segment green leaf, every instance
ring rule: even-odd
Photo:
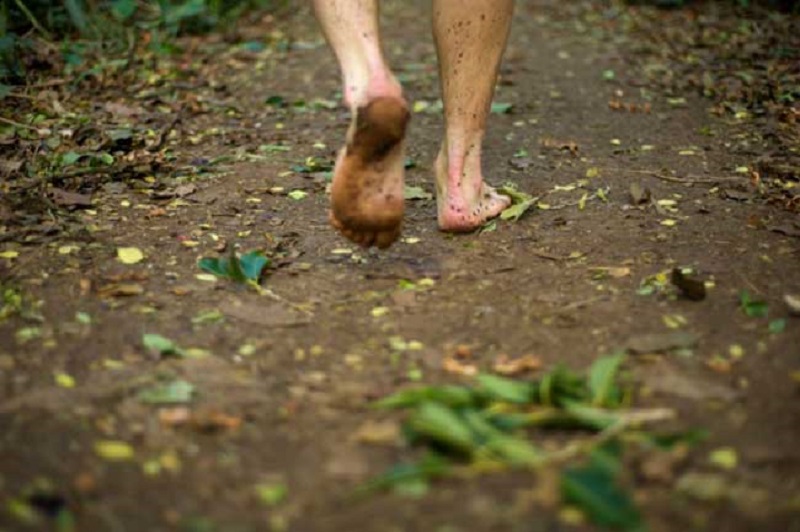
[[[529,441],[516,437],[508,435],[499,435],[492,438],[486,442],[485,447],[500,458],[512,465],[519,466],[536,466],[543,462],[543,453],[534,446]]]
[[[274,107],[284,107],[287,105],[284,97],[277,95],[272,95],[265,100],[265,104]]]
[[[227,276],[235,282],[243,283],[247,282],[248,278],[239,259],[232,248],[226,262],[227,270]]]
[[[436,454],[428,453],[418,463],[402,463],[394,466],[378,477],[357,488],[356,495],[364,494],[383,489],[396,488],[410,482],[426,481],[443,476],[449,472],[450,468],[449,462]]]
[[[485,450],[498,459],[511,465],[520,466],[533,466],[542,462],[542,453],[526,440],[504,432],[490,422],[480,413],[474,410],[466,410],[461,413],[470,430],[481,440],[481,449]]]
[[[501,220],[516,221],[519,219],[534,205],[536,200],[532,199],[520,203],[514,204],[505,209],[500,214]]]
[[[269,260],[262,252],[256,251],[252,251],[241,256],[239,259],[242,271],[247,279],[256,282],[258,281],[264,268],[269,264]]]
[[[591,521],[598,525],[625,530],[633,530],[639,528],[641,524],[641,516],[630,497],[616,484],[614,475],[609,472],[607,468],[594,461],[587,466],[567,469],[563,474],[561,480],[561,490],[564,501],[577,506],[584,512]]]
[[[89,25],[88,19],[82,2],[75,0],[63,0],[70,18],[74,25],[81,33],[85,33]]]
[[[785,318],[781,318],[774,320],[770,321],[768,328],[770,333],[777,334],[781,333],[785,330],[787,321]]]
[[[592,428],[596,430],[603,430],[615,424],[619,421],[619,416],[610,411],[586,405],[582,403],[570,401],[566,401],[563,405],[564,409],[571,415],[573,419],[581,425]]]
[[[205,0],[188,0],[178,5],[164,2],[164,6],[170,6],[165,10],[164,17],[164,21],[167,26],[174,26],[186,19],[197,16],[202,15],[205,9],[206,9]]]
[[[530,383],[521,382],[489,374],[481,374],[476,378],[480,386],[480,391],[488,395],[491,399],[505,402],[525,404],[531,402],[533,389]]]
[[[254,486],[254,490],[258,499],[267,506],[275,506],[284,500],[288,493],[288,487],[283,483],[261,483]]]
[[[100,152],[95,156],[97,160],[108,166],[112,165],[115,161],[114,157],[110,154],[106,152]]]
[[[492,102],[491,107],[491,113],[498,114],[505,114],[510,112],[513,106],[514,105],[510,103]]]
[[[768,313],[768,305],[765,301],[753,300],[750,295],[745,289],[740,294],[740,307],[747,316],[757,318],[766,317]]]
[[[422,188],[423,187],[415,186],[405,185],[404,190],[404,200],[429,200],[433,199],[433,195]]]
[[[678,445],[683,445],[691,447],[708,439],[710,433],[705,429],[693,429],[685,431],[656,434],[647,433],[642,434],[642,438],[656,447],[660,449],[669,450]]]
[[[539,198],[520,191],[512,184],[507,184],[498,188],[496,192],[510,197],[512,201],[512,205],[502,211],[499,217],[504,220],[516,221],[532,207],[535,205]]]
[[[457,408],[472,405],[475,400],[474,393],[466,387],[450,385],[406,389],[386,397],[374,403],[373,406],[377,408],[392,409],[414,407],[426,402],[433,402],[440,403],[446,406]]]
[[[618,406],[620,392],[615,384],[617,375],[619,368],[625,357],[624,353],[617,353],[617,354],[600,358],[594,361],[589,370],[588,377],[588,384],[591,395],[592,406]]]
[[[549,372],[542,376],[540,380],[535,387],[534,396],[535,401],[541,404],[559,406],[571,401],[583,401],[587,398],[588,392],[585,378],[573,372],[563,365],[560,365]]]
[[[184,380],[178,379],[165,383],[161,383],[143,390],[139,394],[139,400],[145,403],[161,405],[168,404],[182,404],[190,402],[194,393],[194,385]]]
[[[214,258],[203,258],[198,262],[198,266],[203,270],[219,277],[227,278],[240,283],[252,282],[256,283],[259,279],[262,271],[269,263],[269,259],[263,255],[261,251],[251,251],[238,258],[232,250],[228,257]]]
[[[441,404],[432,402],[425,402],[418,407],[408,420],[407,426],[416,434],[439,444],[451,450],[468,455],[472,454],[476,446],[472,433],[468,427],[455,411]]]
[[[202,258],[198,263],[199,268],[204,271],[211,273],[219,277],[228,277],[227,259],[223,258]]]
[[[120,21],[124,21],[128,19],[136,12],[137,6],[136,0],[113,0],[111,7],[113,15]]]
[[[145,333],[142,337],[142,342],[145,348],[162,356],[175,355],[182,356],[183,350],[177,346],[174,342],[161,335],[152,333]]]
[[[622,456],[623,448],[619,440],[613,439],[591,450],[590,455],[590,461],[593,466],[604,471],[608,474],[616,478],[622,470]]]
[[[83,155],[79,153],[73,151],[69,151],[61,155],[60,161],[62,166],[68,166],[73,165],[78,162]]]

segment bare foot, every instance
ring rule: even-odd
[[[337,161],[332,185],[330,218],[331,224],[349,239],[365,247],[374,245],[380,248],[387,248],[399,237],[404,210],[404,140],[406,128],[410,115],[406,103],[402,98],[390,97],[379,97],[356,110],[348,135],[348,140]]]
[[[436,161],[437,202],[438,214],[438,222],[440,230],[448,232],[468,232],[478,229],[487,221],[497,216],[510,205],[512,199],[496,192],[494,188],[483,182],[479,161],[468,170],[466,165],[453,166],[448,164],[447,156],[441,150]]]

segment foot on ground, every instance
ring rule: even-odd
[[[399,237],[404,210],[404,139],[407,125],[410,115],[405,100],[393,97],[379,97],[356,110],[348,135],[348,140],[337,161],[332,186],[330,221],[333,226],[349,239],[365,247],[374,245],[380,248],[387,248]]]
[[[468,232],[478,229],[487,221],[497,216],[511,204],[511,198],[496,192],[494,188],[484,183],[480,170],[480,163],[470,165],[470,170],[465,164],[455,165],[448,164],[447,156],[440,152],[436,162],[437,203],[438,213],[438,222],[440,230],[448,232]]]

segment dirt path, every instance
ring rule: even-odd
[[[0,251],[17,250],[17,258],[0,259],[27,300],[41,300],[41,323],[14,316],[0,324],[0,472],[0,531],[25,530],[23,500],[46,512],[68,505],[80,531],[189,530],[558,530],[584,527],[555,503],[547,474],[507,473],[438,482],[420,499],[380,493],[357,501],[346,497],[354,487],[415,453],[394,436],[377,446],[364,444],[364,424],[398,419],[369,409],[369,402],[410,384],[462,381],[442,366],[461,345],[469,346],[470,364],[489,371],[499,355],[539,357],[546,368],[562,362],[577,370],[620,347],[634,347],[651,333],[690,332],[698,341],[680,353],[656,353],[663,345],[629,357],[625,367],[641,386],[636,405],[674,408],[679,416],[669,427],[707,429],[710,437],[655,473],[644,461],[630,464],[635,496],[652,530],[794,530],[800,528],[800,462],[796,373],[800,367],[800,318],[790,317],[782,297],[800,293],[798,216],[759,200],[742,168],[754,160],[736,150],[744,135],[736,120],[711,116],[706,99],[641,91],[621,80],[634,77],[621,46],[577,31],[557,6],[523,3],[518,14],[496,101],[512,104],[511,112],[493,114],[486,159],[490,183],[514,182],[519,190],[542,197],[518,222],[499,221],[480,234],[453,237],[437,232],[434,200],[410,200],[404,240],[384,253],[359,251],[328,229],[324,164],[332,160],[347,120],[335,102],[338,83],[334,62],[304,13],[292,18],[290,51],[222,56],[225,64],[197,93],[197,106],[209,112],[185,114],[171,145],[178,165],[216,160],[208,175],[155,190],[144,181],[108,183],[94,195],[92,208],[74,213],[90,229],[38,245],[0,244]],[[417,21],[426,3],[392,2],[384,10],[395,22],[387,31],[387,52],[415,104],[410,143],[409,183],[433,193],[429,170],[441,131],[433,50],[427,24]],[[264,285],[274,297],[226,282],[197,279],[197,261],[235,243],[243,250],[265,249],[273,264]],[[140,391],[176,377],[194,386],[191,406],[160,410],[142,401]],[[687,266],[710,286],[704,301],[689,301],[647,277]],[[153,356],[141,344],[145,333],[160,334],[181,346],[207,349],[213,356],[181,358]],[[743,289],[769,305],[769,318],[748,317],[739,306]],[[119,246],[140,248],[145,260],[128,266],[115,259]],[[714,449],[733,447],[737,463],[726,469],[709,458]],[[95,444],[110,439],[131,446],[102,455]],[[631,187],[647,190],[651,199],[632,205]],[[610,109],[609,100],[637,104],[637,112]]]

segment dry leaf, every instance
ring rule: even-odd
[[[508,355],[502,354],[496,358],[493,367],[493,371],[499,374],[508,376],[517,375],[525,372],[539,370],[543,366],[541,359],[533,355],[526,355],[512,359]]]
[[[477,375],[478,371],[476,366],[472,364],[465,364],[452,357],[446,357],[443,361],[442,368],[447,372],[465,376],[473,376]]]

